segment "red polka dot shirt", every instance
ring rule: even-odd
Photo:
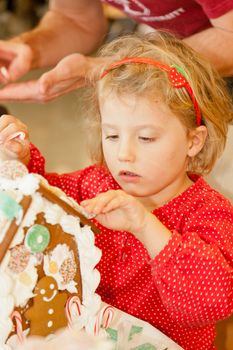
[[[229,202],[213,189],[200,177],[196,177],[192,186],[183,193],[161,207],[154,210],[154,214],[172,233],[172,237],[166,246],[152,261],[145,247],[134,235],[128,232],[110,230],[95,222],[102,232],[96,236],[96,244],[102,251],[102,258],[97,267],[101,275],[101,281],[97,291],[104,301],[136,317],[146,321],[166,334],[186,350],[214,350],[215,323],[231,314],[233,310],[233,207]],[[99,193],[114,189],[120,189],[118,185],[110,174],[104,169],[94,165],[80,171],[62,175],[44,173],[44,159],[35,147],[31,145],[31,158],[29,166],[29,171],[42,174],[51,184],[58,187],[79,202],[94,197]]]

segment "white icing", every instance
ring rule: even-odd
[[[84,259],[81,262],[81,268],[84,274],[88,273],[88,272],[93,270],[96,265],[99,261],[101,257],[101,251],[97,248],[93,246],[94,247],[89,248],[85,254],[81,253],[82,258],[80,259]]]
[[[96,314],[100,308],[101,300],[100,296],[94,293],[100,281],[100,275],[98,271],[94,267],[99,261],[101,257],[101,250],[94,246],[94,234],[89,226],[84,226],[79,234],[76,235],[76,239],[78,243],[79,254],[80,258],[80,266],[82,278],[82,284],[83,300],[81,310],[81,317],[74,319],[74,325],[79,329],[84,327],[87,332],[94,335],[94,327],[96,319]]]
[[[94,235],[89,226],[85,226],[81,229],[81,233],[75,237],[77,238],[78,244],[80,259],[81,270],[83,277],[91,271],[93,271],[94,268],[99,261],[101,257],[101,250],[94,246]]]
[[[2,272],[4,272],[6,269],[10,259],[10,251],[8,250],[5,255],[1,263],[0,270]]]
[[[33,291],[35,287],[38,277],[38,275],[36,267],[35,268],[36,262],[36,258],[33,256],[31,256],[28,264],[25,270],[22,272],[18,274],[14,273],[8,269],[7,272],[12,279],[14,286],[12,292],[13,298],[14,296],[14,301],[16,306],[21,306],[21,307],[25,306],[28,300],[34,296]],[[23,276],[27,276],[25,284],[24,280]]]
[[[6,349],[10,349],[9,348],[12,350],[13,349],[15,350],[17,348],[18,350],[18,346],[22,345],[19,342],[18,336],[16,334],[12,335],[9,339],[8,338],[7,345],[10,347]],[[23,335],[24,339],[26,338],[30,330],[28,327],[27,329],[23,331]]]
[[[22,207],[18,214],[16,218],[15,217],[16,221],[16,225],[18,226],[22,220],[23,214],[23,210]]]
[[[39,187],[39,182],[37,178],[32,174],[28,174],[18,180],[18,187],[21,192],[25,195],[33,195],[35,192]]]
[[[51,328],[53,325],[53,323],[54,322],[50,321],[48,323],[48,328]]]
[[[20,226],[16,233],[10,245],[10,249],[11,248],[22,243],[24,239],[24,232],[22,228]]]
[[[14,299],[10,294],[9,296],[3,297],[1,297],[1,314],[0,319],[4,320],[6,318],[11,314],[14,308]]]
[[[96,270],[90,271],[86,274],[85,275],[83,278],[84,281],[83,286],[83,291],[85,298],[91,296],[98,286],[100,282],[100,276],[99,271],[95,269]]]
[[[90,334],[94,334],[94,328],[96,320],[96,315],[100,308],[101,303],[101,299],[99,295],[95,294],[94,294],[84,300],[83,301],[81,308],[81,316],[77,316],[74,312],[76,311],[71,309],[71,314],[73,318],[73,324],[75,329],[80,329],[85,328],[86,332]]]
[[[44,207],[45,218],[48,223],[54,225],[60,222],[61,218],[64,214],[64,210],[56,204],[51,205],[51,203],[47,201],[46,200],[46,204]]]
[[[0,310],[1,308],[0,317],[0,348],[1,350],[1,345],[4,344],[8,336],[11,331],[13,323],[12,322],[10,316],[12,312],[14,309],[14,299],[12,295],[11,294],[13,284],[11,279],[4,271],[0,270],[0,283],[1,287],[0,292]]]
[[[79,244],[83,245],[82,246],[83,249],[85,246],[88,247],[88,248],[93,246],[94,244],[94,235],[90,227],[86,225],[81,229],[80,235],[78,237]]]
[[[62,264],[66,259],[73,259],[73,253],[66,244],[60,244],[55,247],[55,248],[49,255],[45,255],[44,258],[44,271],[47,276],[49,276],[53,277],[56,281],[58,285],[58,290],[63,290],[67,289],[70,293],[77,293],[78,291],[76,287],[77,283],[75,281],[71,281],[71,282],[65,284],[63,281],[63,278],[59,271]],[[57,267],[55,271],[51,271],[50,266],[51,263],[56,264],[55,266]]]
[[[80,224],[80,219],[73,216],[65,214],[61,219],[60,224],[63,230],[68,233],[75,235],[75,234],[79,234],[81,229]]]
[[[79,252],[82,280],[83,302],[81,308],[82,315],[78,317],[75,311],[75,306],[72,312],[73,319],[76,327],[85,328],[88,332],[93,333],[96,314],[100,307],[101,299],[95,292],[100,280],[99,272],[95,268],[101,256],[101,252],[94,244],[94,234],[89,226],[80,227],[80,219],[68,214],[59,206],[47,200],[37,191],[39,187],[40,182],[55,194],[80,212],[85,216],[90,217],[73,199],[66,197],[64,193],[59,189],[49,186],[46,180],[38,175],[32,174],[28,174],[22,177],[12,180],[0,177],[0,189],[7,190],[7,193],[19,203],[26,194],[32,196],[32,202],[25,216],[22,221],[22,210],[16,219],[19,226],[18,230],[11,244],[11,247],[22,243],[24,238],[24,227],[29,227],[34,224],[37,214],[43,212],[45,218],[48,223],[53,225],[60,224],[64,232],[71,235],[76,240]],[[38,263],[36,258],[31,255],[28,265],[22,273],[15,274],[7,268],[9,261],[10,255],[8,250],[0,266],[0,303],[1,307],[0,318],[0,350],[6,350],[13,349],[18,340],[16,336],[11,337],[5,346],[5,342],[12,329],[12,322],[10,318],[12,311],[15,306],[25,306],[28,300],[34,296],[33,291],[36,285],[38,279],[38,275],[36,266]],[[67,245],[63,244],[58,244],[51,253],[44,256],[44,271],[46,275],[51,276],[55,279],[60,290],[67,290],[71,293],[78,293],[78,287],[75,280],[65,284],[59,270],[63,261],[69,258],[73,258],[73,253]],[[4,238],[4,234],[8,231],[9,221],[2,223],[0,241]],[[52,260],[57,266],[57,270],[49,267]],[[48,310],[52,313],[53,309]]]
[[[1,177],[0,178],[0,188],[6,190],[10,190],[19,189],[23,195],[33,195],[38,188],[39,186],[39,179],[32,174],[28,174],[22,177],[18,177],[17,179],[13,180]]]
[[[48,303],[52,301],[56,296],[57,294],[57,290],[55,290],[51,296],[50,298],[44,297],[43,296],[43,301],[48,302]]]
[[[28,227],[34,224],[34,223],[36,219],[36,215],[41,212],[43,212],[44,202],[42,197],[40,193],[35,193],[32,198],[32,202],[29,209],[24,217],[22,224],[23,227]]]
[[[13,324],[10,318],[11,317],[5,317],[4,319],[0,318],[0,349],[2,349],[1,346],[3,346],[7,339],[10,332],[11,332]]]
[[[12,349],[9,345],[5,344],[1,345],[0,346],[0,350],[11,350]]]
[[[1,297],[5,297],[10,293],[11,293],[13,285],[12,279],[3,271],[0,271],[0,287],[1,285],[0,292],[0,299]],[[2,305],[0,302],[0,307],[1,309]]]
[[[96,314],[99,310],[100,305],[101,303],[101,299],[99,295],[95,293],[91,296],[87,297],[83,300],[83,307],[84,307],[92,314]]]

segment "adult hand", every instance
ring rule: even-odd
[[[26,44],[18,42],[8,41],[0,41],[0,83],[6,84],[10,82],[15,81],[26,73],[31,69],[32,63],[32,56],[33,56],[31,48]]]
[[[0,156],[1,160],[10,159],[17,159],[27,165],[29,160],[30,152],[29,144],[28,131],[27,126],[18,119],[13,116],[9,115],[2,115],[0,119],[0,152],[1,150]]]
[[[99,58],[89,57],[76,53],[68,56],[63,59],[51,70],[43,74],[38,80],[21,82],[7,85],[0,90],[0,100],[4,101],[47,102],[78,88],[86,85],[89,79],[98,79],[101,70],[107,63],[108,59],[104,58]]]

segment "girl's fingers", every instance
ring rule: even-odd
[[[93,199],[88,203],[84,205],[81,203],[88,212],[92,213],[97,215],[101,213],[103,209],[106,205],[107,203],[106,199],[104,200],[97,199],[99,200]]]
[[[15,139],[8,141],[5,145],[4,143],[4,148],[6,152],[11,154],[17,156],[17,158],[22,159],[28,154],[29,150],[29,142],[26,140]]]
[[[1,124],[0,135],[0,143],[4,143],[10,141],[8,140],[18,139],[22,140],[26,139],[27,135],[27,131],[25,128],[24,124],[20,123],[11,122],[6,123],[8,122],[3,121],[3,123],[0,123]]]
[[[9,151],[14,153],[17,154],[21,153],[24,147],[24,145],[20,142],[12,140],[11,140],[6,143],[5,142],[4,148]]]
[[[21,140],[21,141],[25,139],[26,137],[26,136],[25,132],[21,131],[19,131],[14,133],[6,140],[8,141],[16,139]]]
[[[109,201],[103,209],[102,212],[103,213],[105,214],[121,207],[122,201],[120,197],[117,197],[113,198],[110,202]]]
[[[96,215],[101,213],[103,209],[112,198],[113,197],[113,193],[110,193],[113,191],[107,191],[109,192],[102,193],[96,196],[95,198],[81,202],[81,205],[89,212],[96,214]]]
[[[3,114],[2,116],[1,114],[0,123],[0,132],[2,132],[9,124],[10,116],[5,114]]]
[[[83,205],[86,210],[93,213],[97,215],[101,213],[106,213],[110,211],[118,208],[126,204],[126,196],[122,195],[121,191],[116,191],[112,190],[114,191],[109,191],[105,193],[100,194],[96,197],[90,200],[88,200],[84,201],[80,204]]]

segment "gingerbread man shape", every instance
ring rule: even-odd
[[[35,335],[46,336],[52,333],[58,329],[67,326],[67,319],[65,311],[65,306],[68,296],[65,292],[59,293],[57,283],[51,276],[45,276],[40,279],[36,286],[34,291],[35,295],[33,299],[33,305],[26,311],[24,315],[26,319],[30,321],[30,330],[29,335]]]

